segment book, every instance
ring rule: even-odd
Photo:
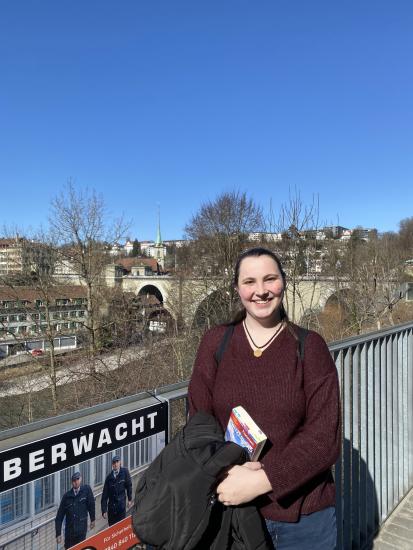
[[[262,431],[242,406],[237,406],[232,409],[225,434],[225,441],[231,441],[243,447],[247,450],[251,461],[256,461],[258,458],[267,439],[266,435]]]

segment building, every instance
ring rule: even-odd
[[[111,247],[109,251],[110,256],[129,255],[132,253],[133,249],[133,243],[134,242],[129,239],[127,239],[124,245],[123,245],[119,243],[114,243]]]
[[[14,238],[4,238],[0,239],[0,277],[23,272],[25,267],[24,246],[23,248],[24,239],[17,236]]]
[[[276,242],[282,240],[282,235],[281,233],[271,232],[253,232],[248,234],[248,241],[253,242],[258,242],[262,243],[269,242]]]
[[[126,276],[130,275],[135,276],[144,276],[157,275],[162,274],[161,266],[158,263],[155,258],[139,257],[126,257],[122,258],[119,258],[116,263],[116,266],[122,270],[122,276]]]
[[[181,239],[173,239],[171,240],[164,240],[163,243],[165,245],[168,247],[170,247],[181,248],[185,246],[190,242],[189,240]]]
[[[130,255],[132,253],[133,249],[133,241],[132,241],[128,239],[123,247],[123,249],[126,255]]]
[[[340,237],[344,234],[342,233],[345,232],[349,231],[349,229],[342,226],[337,225],[334,225],[330,226],[326,226],[324,227],[324,231],[327,235],[331,235],[332,238],[337,239],[342,238]]]
[[[82,286],[69,285],[65,286],[57,286],[50,289],[46,303],[45,295],[35,288],[25,287],[16,287],[12,289],[6,286],[0,286],[0,357],[14,354],[19,352],[37,348],[45,350],[48,345],[45,335],[51,325],[58,347],[63,347],[60,338],[64,335],[67,347],[73,347],[73,335],[84,327],[85,320],[87,316],[87,308],[86,289]],[[49,324],[47,318],[49,314]]]
[[[340,237],[338,238],[342,241],[346,241],[350,240],[352,234],[352,230],[350,229],[344,229],[341,233]]]
[[[362,240],[368,241],[372,238],[376,238],[377,236],[377,229],[373,228],[369,228],[357,227],[352,230],[352,235],[353,237],[358,238]]]

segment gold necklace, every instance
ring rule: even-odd
[[[276,330],[269,340],[265,343],[263,345],[259,346],[255,343],[248,329],[246,323],[244,318],[243,325],[248,336],[255,349],[254,350],[253,352],[254,356],[258,358],[262,356],[263,350],[267,346],[273,341],[280,331],[283,325],[283,324],[282,320],[277,326]]]

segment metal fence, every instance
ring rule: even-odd
[[[336,466],[337,511],[338,527],[338,548],[347,550],[353,548],[368,548],[379,527],[413,486],[413,322],[394,328],[352,338],[329,345],[338,370],[341,389],[343,417],[343,444],[341,457]]]
[[[338,550],[368,549],[380,525],[391,513],[413,486],[413,322],[392,328],[334,343],[329,346],[338,371],[341,390],[343,417],[343,435],[342,454],[335,467],[337,498]],[[183,383],[156,389],[152,395],[169,403],[169,434],[172,435],[185,419],[187,384]],[[36,545],[36,541],[43,540],[41,530],[50,530],[50,520],[14,539],[13,546],[0,543],[0,549],[23,548],[44,548]],[[49,425],[54,419],[48,419]]]

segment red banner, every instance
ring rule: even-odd
[[[121,521],[102,531],[80,543],[72,547],[71,550],[127,550],[140,542],[134,533],[132,527],[132,520],[131,516],[129,516]]]

